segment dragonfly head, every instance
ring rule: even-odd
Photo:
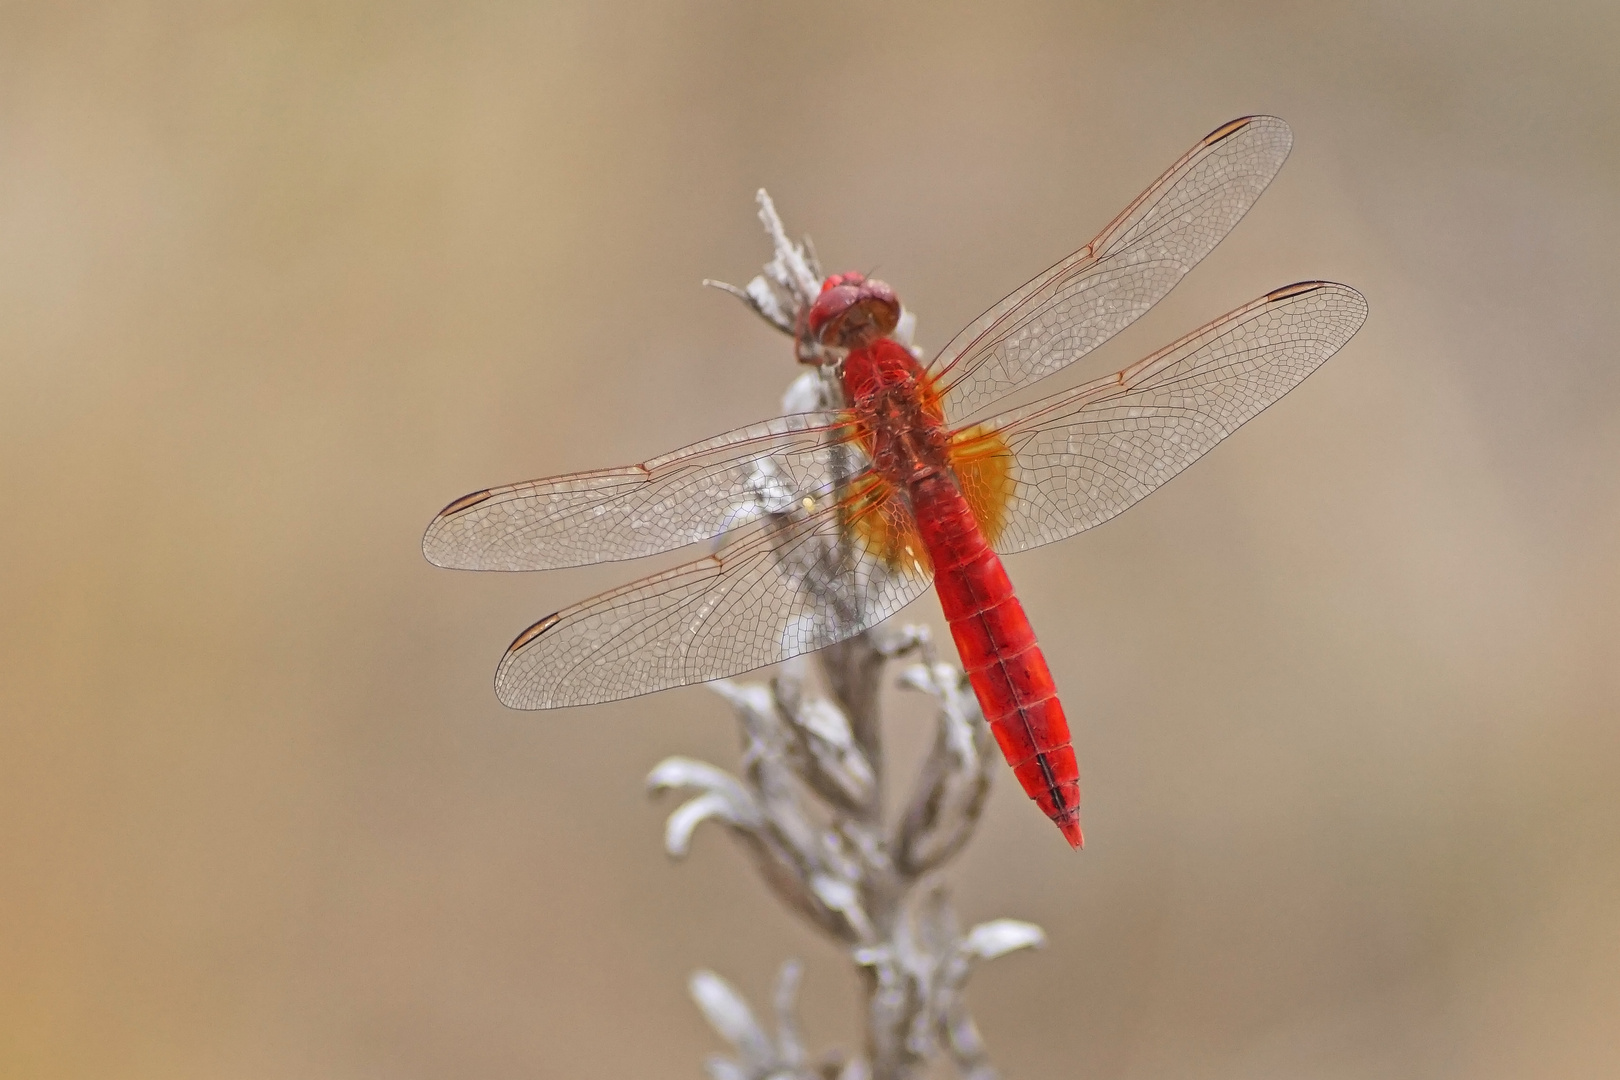
[[[887,283],[852,272],[830,276],[823,282],[820,294],[806,315],[806,326],[812,339],[819,345],[845,349],[859,348],[888,335],[895,329],[901,314],[901,304]]]

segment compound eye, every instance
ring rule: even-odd
[[[892,332],[900,316],[900,305],[891,288],[885,283],[858,273],[847,273],[830,277],[823,283],[822,290],[806,317],[806,326],[815,341],[822,345],[848,349],[862,347]]]
[[[836,339],[838,323],[859,297],[859,288],[850,284],[837,284],[830,287],[824,285],[823,290],[811,308],[807,320],[810,333],[819,341],[825,341],[828,331]],[[838,344],[835,339],[825,343]],[[829,284],[835,279],[828,278]]]
[[[821,285],[820,294],[824,294],[832,289],[842,286],[859,286],[866,280],[865,275],[858,272],[847,272],[828,276]]]
[[[901,312],[901,305],[891,287],[886,283],[876,279],[863,278],[858,289],[858,302],[870,320],[878,336],[886,336],[896,328]]]

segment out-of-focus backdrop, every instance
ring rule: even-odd
[[[420,530],[450,498],[500,481],[626,463],[773,413],[794,370],[786,343],[700,279],[747,280],[767,253],[751,200],[762,184],[834,268],[877,270],[920,315],[919,340],[935,347],[1000,295],[1084,241],[1195,140],[1232,116],[1272,111],[1294,126],[1294,156],[1246,221],[1168,300],[1054,387],[1117,367],[1266,289],[1311,276],[1354,283],[1372,304],[1366,329],[1316,376],[1161,493],[1096,532],[1009,561],[1077,724],[1090,844],[1077,856],[1004,775],[979,839],[952,871],[965,918],[1026,917],[1048,928],[1050,947],[990,964],[971,994],[994,1059],[1012,1077],[1611,1077],[1620,1073],[1620,561],[1620,363],[1620,11],[1612,3],[638,4],[598,3],[22,3],[0,17],[0,1074],[33,1077],[691,1077],[718,1043],[684,994],[689,971],[712,966],[760,1001],[782,957],[806,958],[808,1036],[817,1050],[858,1037],[847,960],[775,905],[719,831],[671,866],[641,777],[671,752],[735,763],[729,712],[703,688],[553,715],[504,711],[489,686],[500,651],[532,619],[643,570],[638,565],[519,576],[441,572],[420,557]],[[926,718],[897,703],[894,738],[915,749]]]

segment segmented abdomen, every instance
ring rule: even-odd
[[[994,736],[1026,792],[1059,827],[1074,847],[1081,847],[1078,769],[1065,716],[1052,678],[1028,620],[997,555],[989,547],[966,500],[949,477],[934,474],[915,483],[910,492],[919,535],[932,557],[939,597],[966,672]]]

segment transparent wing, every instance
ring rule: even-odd
[[[965,328],[930,365],[944,394],[947,422],[957,426],[1010,392],[1058,370],[1082,356],[1134,321],[1173,288],[1239,221],[1277,173],[1292,146],[1289,126],[1273,116],[1251,116],[1230,122],[1206,136],[1084,247],[1023,286]]]
[[[849,476],[863,466],[858,446],[840,437],[841,413],[813,412],[785,416],[717,436],[639,465],[566,475],[477,492],[452,502],[430,522],[422,543],[428,561],[447,568],[514,571],[551,569],[642,557],[715,537],[814,492],[829,490],[836,476]]]
[[[1306,378],[1356,333],[1368,313],[1363,295],[1346,286],[1327,282],[1304,282],[1279,289],[1218,319],[1123,371],[986,423],[1011,452],[1014,489],[994,545],[1002,554],[1024,550],[1078,533],[1106,521],[1145,497]]]
[[[885,619],[925,591],[931,578],[918,567],[896,568],[854,541],[844,520],[846,507],[830,502],[818,510],[782,515],[717,554],[616,589],[541,620],[513,641],[497,671],[495,688],[501,701],[512,708],[537,709],[598,703],[726,677],[839,642]]]

